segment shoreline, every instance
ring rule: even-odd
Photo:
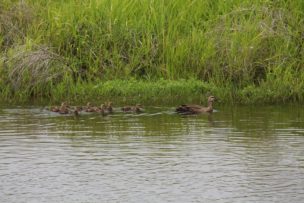
[[[151,81],[150,80],[115,80],[92,82],[86,83],[82,82],[74,83],[67,82],[54,86],[50,89],[44,88],[36,90],[35,94],[30,95],[22,92],[17,92],[8,94],[0,91],[2,103],[8,103],[16,104],[29,103],[58,104],[63,101],[74,102],[72,103],[100,102],[111,101],[117,104],[133,104],[140,103],[144,105],[158,104],[165,105],[175,105],[183,103],[195,103],[205,105],[209,95],[213,95],[219,98],[219,103],[227,105],[239,104],[241,105],[264,104],[275,104],[298,103],[304,102],[300,92],[292,92],[286,96],[282,89],[278,88],[267,87],[266,84],[261,86],[249,86],[242,88],[233,88],[232,85],[224,87],[217,87],[213,84],[194,79],[188,80],[165,80],[163,79]]]

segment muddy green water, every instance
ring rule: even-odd
[[[252,107],[217,107],[214,115],[181,116],[174,113],[174,107],[150,107],[142,114],[125,114],[118,112],[110,116],[103,117],[97,114],[83,114],[78,117],[58,115],[47,111],[40,107],[20,107],[1,107],[0,115],[0,202],[118,202],[294,202],[303,202],[304,198],[304,110],[300,106]]]

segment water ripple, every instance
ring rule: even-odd
[[[174,113],[174,108],[148,108],[144,114],[125,114],[121,112],[105,117],[93,114],[83,114],[78,118],[50,113],[40,108],[19,108],[3,109],[0,114],[0,179],[1,183],[0,202],[151,202],[301,202],[304,197],[304,167],[304,150],[303,121],[289,117],[290,112],[281,112],[279,108],[271,114],[265,114],[266,110],[248,112],[248,108],[227,114],[224,109],[217,112],[211,117],[207,115],[189,116],[180,116]],[[281,119],[276,121],[278,114]]]

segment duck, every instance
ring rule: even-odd
[[[47,110],[58,113],[59,112],[61,107],[64,106],[68,107],[67,102],[63,102],[62,101],[61,106],[53,106],[49,108],[47,108]]]
[[[208,105],[209,106],[205,107],[198,105],[185,104],[181,105],[180,106],[176,108],[176,112],[182,114],[191,114],[208,113],[212,113],[213,111],[213,102],[217,99],[213,96],[209,96],[208,99]]]
[[[105,107],[103,107],[105,112],[109,113],[113,113],[113,111],[112,102],[108,102],[103,106]]]
[[[137,104],[134,106],[125,106],[120,109],[124,112],[134,112],[138,113],[142,112],[141,104]]]
[[[48,110],[54,112],[59,112],[60,107],[58,106],[53,106],[47,109]]]
[[[98,106],[95,110],[95,112],[102,114],[104,117],[106,114],[106,108],[105,104],[101,104],[99,108]]]
[[[93,107],[93,106],[89,101],[84,108],[83,106],[84,111],[87,112],[95,112],[95,107]]]
[[[83,111],[82,110],[82,107],[80,106],[76,106],[73,111],[69,112],[72,113],[75,115],[73,116],[79,116],[79,112]]]
[[[68,107],[67,103],[63,102],[60,107],[58,113],[61,114],[67,114],[71,111],[69,111],[69,105]]]
[[[81,112],[83,109],[83,107],[81,106],[76,106],[73,108],[79,112]]]

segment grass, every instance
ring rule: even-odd
[[[41,100],[57,101],[62,99],[79,100],[116,97],[123,101],[131,99],[142,102],[169,102],[179,100],[200,100],[208,94],[213,94],[221,97],[223,102],[246,103],[270,103],[303,102],[304,74],[303,67],[304,5],[301,0],[278,0],[274,1],[262,0],[229,0],[225,1],[215,0],[177,0],[173,1],[161,0],[91,0],[87,1],[75,0],[36,1],[32,0],[4,0],[0,7],[0,93],[2,100],[24,101]]]

